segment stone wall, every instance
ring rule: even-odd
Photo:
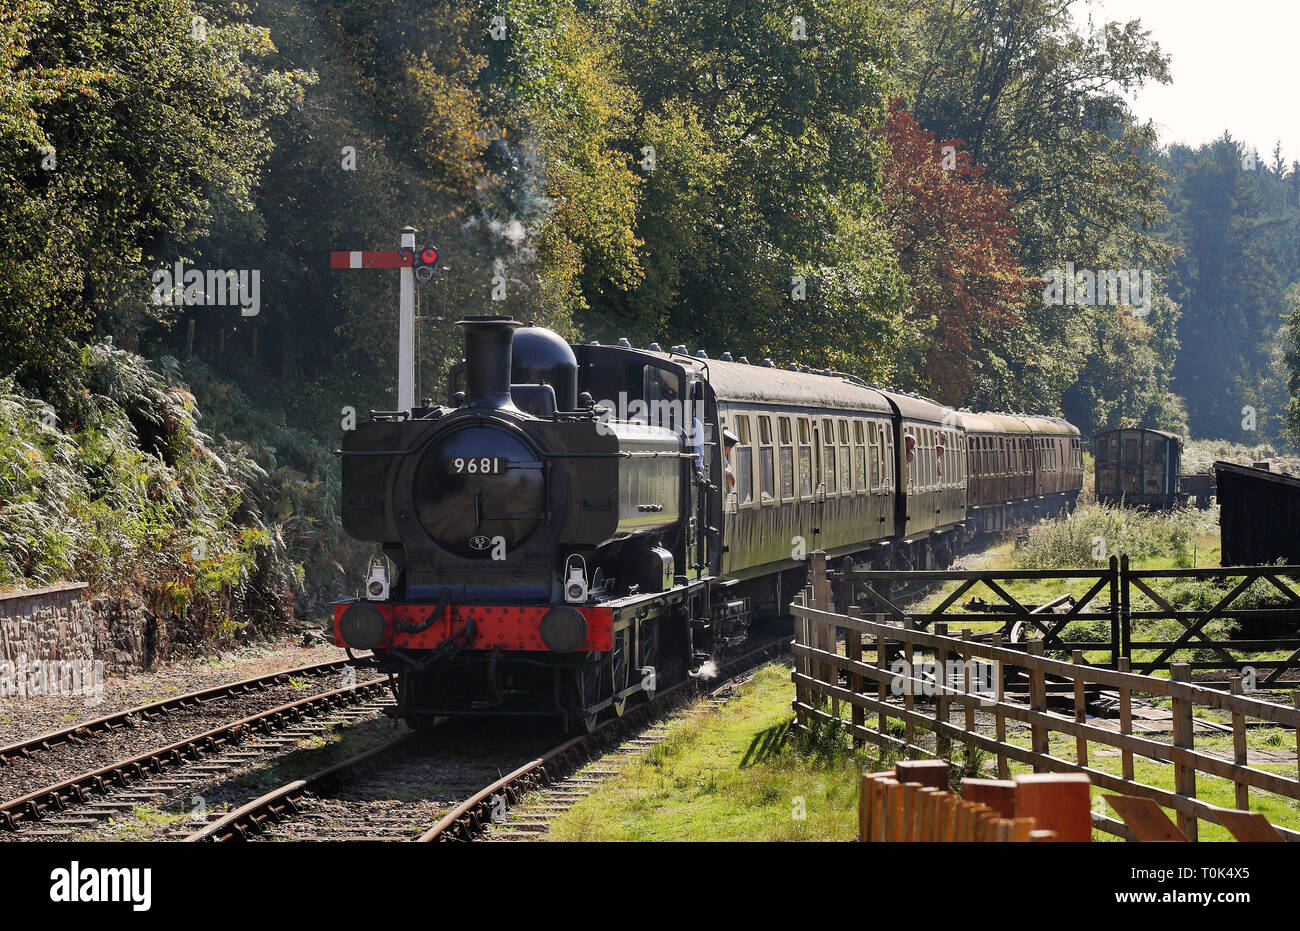
[[[46,588],[0,594],[0,662],[15,661],[24,654],[29,661],[102,660],[107,674],[125,674],[151,665],[155,659],[157,625],[148,611],[132,603],[110,598],[91,598],[86,583],[67,583]]]

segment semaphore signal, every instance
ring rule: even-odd
[[[426,246],[417,251],[415,244],[416,229],[409,226],[402,228],[399,251],[331,251],[329,266],[333,269],[400,269],[398,389],[397,394],[397,410],[410,411],[414,406],[415,321],[414,300],[414,281],[417,277],[422,283],[430,280],[440,255],[436,247]]]

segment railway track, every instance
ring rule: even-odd
[[[176,711],[198,708],[234,696],[260,691],[286,683],[295,678],[340,673],[351,664],[347,659],[302,666],[228,684],[211,687],[138,706],[0,747],[0,768],[11,766],[23,760],[68,744],[76,745],[123,728],[133,728]]]
[[[374,679],[292,701],[105,765],[0,803],[0,830],[8,830],[14,839],[65,839],[158,798],[174,798],[186,789],[211,782],[216,777],[288,749],[306,738],[322,734],[331,726],[375,717],[389,703],[386,680]],[[297,673],[295,669],[278,675]]]
[[[447,722],[430,733],[405,735],[299,779],[292,780],[199,828],[184,839],[189,842],[284,839],[307,840],[415,840],[426,842],[472,839],[528,792],[565,776],[700,693],[695,679],[661,691],[654,699],[602,724],[594,731],[536,754],[545,745],[511,736],[486,738],[468,722]],[[718,675],[734,675],[789,647],[789,637],[775,639],[725,663]],[[412,790],[403,801],[390,801],[402,786]],[[464,730],[449,740],[450,727],[464,723]]]
[[[689,680],[675,686],[621,718],[612,720],[594,732],[566,742],[475,793],[421,836],[420,842],[472,841],[482,837],[490,826],[506,819],[512,807],[530,793],[570,776],[586,764],[599,761],[608,749],[626,744],[625,752],[642,752],[663,737],[647,736],[641,744],[624,736],[633,730],[639,738],[641,729],[656,722],[674,707],[679,707],[699,694],[697,680]],[[788,649],[790,639],[783,636],[722,663],[717,675],[733,679],[770,657]],[[735,684],[729,680],[713,690],[713,697]],[[602,775],[607,779],[618,773],[612,769]],[[660,706],[660,698],[667,700],[669,704]],[[651,728],[651,736],[661,733]]]

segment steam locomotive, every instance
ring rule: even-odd
[[[1083,481],[1079,430],[1058,418],[957,412],[919,397],[872,387],[847,374],[689,354],[684,346],[570,345],[554,332],[501,317],[471,317],[457,323],[465,337],[465,361],[451,370],[451,403],[382,414],[346,434],[343,449],[342,521],[348,535],[382,547],[362,597],[334,605],[334,643],[349,650],[368,651],[394,681],[396,715],[418,729],[445,715],[553,715],[566,728],[592,727],[602,713],[621,714],[636,695],[649,695],[745,642],[756,619],[777,615],[806,579],[807,554],[817,549],[867,567],[929,568],[949,562],[964,537],[1072,506]]]

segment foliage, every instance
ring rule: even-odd
[[[937,146],[933,135],[921,129],[910,114],[894,108],[883,129],[890,150],[884,171],[884,198],[902,271],[907,275],[912,302],[908,312],[908,330],[915,335],[915,343],[902,365],[924,392],[953,406],[964,402],[978,370],[989,363],[973,354],[977,337],[982,348],[1005,340],[1021,321],[1020,314],[1031,281],[1025,276],[1013,251],[1015,231],[1011,225],[1009,192],[1000,186],[980,181],[981,171],[955,142]]]
[[[271,145],[265,126],[300,90],[292,75],[257,70],[253,62],[274,50],[267,32],[240,23],[204,25],[203,41],[193,38],[198,8],[189,0],[62,0],[58,3],[20,1],[0,14],[1,55],[6,66],[0,105],[0,250],[6,259],[0,270],[0,371],[27,360],[53,358],[67,345],[65,337],[134,330],[162,310],[141,300],[148,291],[142,263],[170,242],[180,249],[208,231],[218,213],[248,207],[257,171]]]

